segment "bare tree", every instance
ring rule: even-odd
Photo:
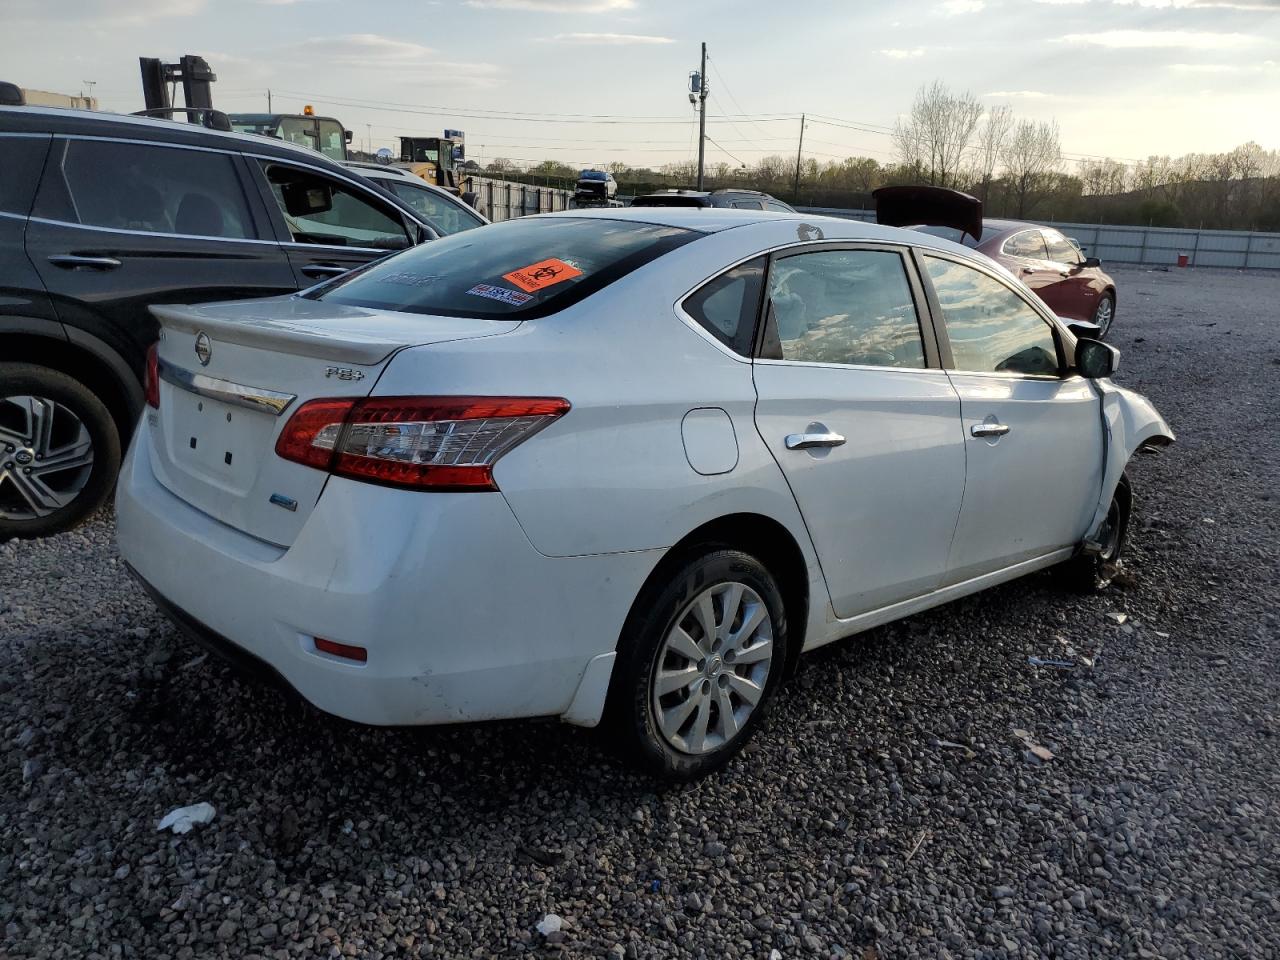
[[[927,170],[930,184],[953,187],[958,181],[965,156],[984,109],[971,92],[953,93],[940,80],[918,90],[908,118],[898,118],[893,135],[900,161],[907,166]]]
[[[1035,206],[1040,194],[1051,186],[1057,168],[1061,162],[1061,155],[1059,131],[1056,121],[1042,122],[1022,120],[1014,127],[1003,154],[1006,177],[1017,203],[1017,217],[1022,218]]]
[[[985,205],[989,196],[990,186],[1014,122],[1012,108],[1006,105],[992,108],[988,113],[978,136],[975,149],[977,178],[981,183],[981,198]]]

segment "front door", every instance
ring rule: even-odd
[[[43,280],[61,320],[91,332],[137,363],[156,336],[157,325],[146,309],[150,304],[187,303],[279,295],[297,290],[289,264],[257,205],[256,214],[242,183],[242,160],[235,154],[183,148],[166,144],[54,138],[26,235],[26,252]]]
[[[1103,443],[1100,402],[1092,384],[1077,375],[1065,375],[1055,330],[1023,296],[997,277],[964,263],[928,254],[922,258],[941,310],[944,361],[960,398],[967,466],[964,500],[948,563],[947,582],[959,582],[1079,543],[1095,507],[1102,479]]]
[[[394,206],[372,192],[347,181],[312,168],[271,161],[260,161],[261,170],[265,178],[264,197],[271,205],[299,286],[304,288],[339,275],[389,253],[412,245],[415,239],[406,220]]]
[[[965,465],[959,399],[921,332],[921,296],[899,248],[805,248],[806,252],[777,257],[771,265],[764,339],[754,366],[757,428],[786,476],[815,545],[837,617],[846,618],[930,591],[941,583],[962,497]]]

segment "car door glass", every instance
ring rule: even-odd
[[[1074,246],[1062,235],[1054,231],[1046,231],[1044,235],[1049,259],[1056,262],[1074,265],[1080,261],[1080,255]]]
[[[769,284],[769,322],[762,355],[792,361],[916,368],[926,366],[917,312],[901,254],[889,251],[830,250],[807,253],[780,259],[772,267]]]
[[[415,184],[407,179],[403,182],[396,180],[378,180],[379,184],[386,187],[445,235],[453,234],[482,225],[483,221],[448,199],[438,195],[424,185]]]
[[[403,222],[391,207],[339,181],[314,172],[280,165],[271,165],[267,172],[272,191],[295,243],[379,249],[401,249],[412,244]]]
[[[1004,251],[1007,255],[1027,259],[1046,260],[1047,255],[1043,239],[1039,230],[1028,230],[1017,234],[1010,238],[1004,245]]]
[[[745,201],[732,201],[732,207],[738,209],[747,209],[758,210],[763,209],[761,202],[752,200]]]
[[[34,211],[36,217],[113,229],[236,239],[253,238],[252,218],[232,156],[222,153],[155,145],[98,140],[55,140]]]
[[[942,310],[944,324],[950,343],[955,369],[962,371],[1057,376],[1060,370],[1055,337],[1049,324],[1024,300],[1005,284],[978,270],[952,261],[926,256],[925,262]]]
[[[685,312],[719,341],[743,356],[750,356],[766,264],[766,259],[762,257],[740,265],[713,279],[687,298],[682,305]]]

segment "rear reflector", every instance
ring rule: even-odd
[[[147,349],[144,388],[145,401],[147,405],[159,409],[159,382],[158,359],[158,343],[154,343]]]
[[[559,398],[459,397],[374,397],[357,400],[316,399],[301,406],[288,421],[276,444],[278,456],[339,475],[385,485],[436,491],[467,491],[496,490],[492,466],[501,456],[567,412],[571,404]]]
[[[314,643],[317,651],[361,663],[366,663],[368,658],[367,650],[362,647],[344,644],[322,638],[314,637]]]

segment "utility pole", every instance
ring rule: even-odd
[[[801,171],[803,140],[805,127],[805,114],[802,114],[800,133],[797,155],[795,177],[793,192],[793,202],[799,202],[799,184]]]
[[[705,159],[705,131],[706,117],[705,113],[708,88],[706,71],[707,61],[707,47],[705,41],[701,45],[701,71],[699,75],[699,139],[697,181],[697,190],[702,191],[704,187]]]
[[[268,110],[268,114],[271,114],[273,112],[272,107],[272,94],[270,88],[267,89]]]

